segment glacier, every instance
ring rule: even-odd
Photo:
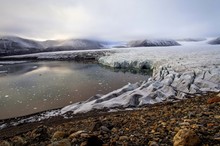
[[[71,111],[75,114],[82,113],[97,109],[114,108],[119,108],[140,107],[144,105],[170,101],[176,101],[198,95],[202,95],[208,92],[220,92],[220,46],[213,46],[196,43],[198,44],[169,47],[157,47],[137,48],[121,49],[107,56],[99,57],[99,63],[103,65],[115,68],[140,68],[147,67],[153,70],[153,76],[145,82],[133,84],[129,84],[117,90],[105,95],[95,97],[83,102],[72,104],[61,109],[61,114],[65,114],[66,112]]]

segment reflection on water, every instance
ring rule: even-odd
[[[132,83],[145,80],[149,77],[137,74],[116,72],[103,68],[96,64],[87,64],[71,62],[29,62],[27,63],[10,65],[6,65],[0,66],[0,72],[2,72],[0,75],[0,119],[2,119],[19,116],[25,115],[41,111],[62,107],[69,104],[80,101],[85,100],[92,96],[96,94],[105,94],[121,87],[125,85],[129,82]]]

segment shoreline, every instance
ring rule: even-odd
[[[13,137],[17,136],[21,137],[28,142],[27,138],[30,138],[28,133],[32,132],[37,129],[41,125],[46,126],[50,136],[48,140],[35,142],[36,144],[43,143],[47,144],[55,142],[52,138],[56,131],[62,131],[66,133],[70,133],[74,131],[85,131],[89,135],[99,135],[99,129],[91,130],[97,122],[97,121],[101,121],[103,123],[106,121],[111,121],[111,124],[120,131],[120,129],[124,131],[124,135],[129,136],[129,134],[140,133],[145,137],[148,136],[148,142],[153,141],[161,145],[171,145],[173,136],[178,132],[177,129],[188,128],[194,130],[201,140],[203,144],[218,144],[218,130],[220,130],[220,125],[216,123],[218,123],[220,116],[219,106],[220,102],[212,103],[207,103],[208,99],[218,96],[219,93],[211,93],[202,96],[198,96],[178,101],[179,102],[158,103],[154,105],[150,105],[140,108],[136,110],[127,111],[107,112],[102,110],[92,111],[82,114],[77,114],[72,116],[74,117],[67,119],[60,117],[53,117],[49,119],[38,122],[24,124],[13,127],[10,127],[0,130],[0,140],[6,140],[13,144]],[[110,134],[108,131],[106,136],[100,137],[101,140],[105,143],[110,143],[111,136],[114,132],[112,127]],[[135,143],[138,145],[143,145],[142,137],[137,137],[139,140]],[[79,144],[85,141],[86,138],[79,137],[79,141],[75,142],[74,144],[78,143]],[[115,122],[119,124],[121,120],[125,122],[122,127],[115,125]],[[119,145],[124,142],[120,140],[119,135],[118,139],[116,138]],[[144,136],[143,129],[150,134]],[[135,127],[132,131],[132,126],[133,124],[141,128]],[[155,129],[153,128],[155,124],[159,127]],[[67,135],[67,138],[63,137],[60,139],[69,139]],[[32,144],[31,138],[28,144]],[[125,141],[130,142],[130,139],[126,139]],[[157,134],[157,130],[163,130],[158,133]],[[166,132],[165,132],[167,128],[170,129]],[[140,122],[144,119],[144,123]],[[136,120],[132,119],[136,117]],[[173,123],[176,126],[172,126]],[[135,144],[134,140],[133,142],[134,146]],[[80,126],[77,124],[81,123]],[[73,128],[70,132],[71,127]],[[166,139],[161,139],[163,137]],[[171,120],[175,119],[175,121]],[[206,130],[206,134],[204,133]],[[167,135],[164,137],[163,135]]]
[[[73,114],[71,111],[69,112],[64,116],[60,115],[56,116],[53,116],[47,119],[44,119],[40,121],[36,121],[32,122],[22,123],[15,126],[11,125],[5,128],[1,129],[0,130],[0,140],[4,137],[12,137],[10,136],[3,136],[2,132],[3,133],[7,133],[9,129],[17,129],[17,127],[25,127],[31,125],[33,129],[35,126],[36,125],[42,125],[40,124],[48,125],[48,126],[52,123],[56,124],[55,125],[60,123],[71,121],[84,119],[92,117],[98,117],[107,115],[111,115],[123,113],[134,112],[142,110],[144,108],[158,107],[166,105],[171,105],[176,102],[169,102],[171,101],[167,102],[164,102],[146,105],[143,106],[138,108],[125,108],[121,107],[113,109],[108,109],[94,110],[84,113]],[[28,115],[12,118],[0,120],[0,124],[2,122],[8,123],[18,121],[24,119],[31,118],[35,116],[38,116],[47,112],[48,112],[61,109],[63,108],[56,108],[58,109],[54,109],[40,112]],[[181,102],[182,100],[178,101],[177,102]],[[216,94],[214,93],[209,93],[212,94]],[[17,132],[20,133],[22,132]]]

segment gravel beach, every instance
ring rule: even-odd
[[[125,145],[132,146],[151,145],[149,146],[182,145],[187,146],[187,145],[218,146],[220,145],[220,112],[219,108],[220,104],[220,98],[218,93],[210,93],[208,95],[186,99],[178,102],[173,103],[169,102],[146,106],[136,110],[132,110],[106,113],[102,111],[93,111],[85,114],[77,115],[71,119],[65,119],[58,117],[35,123],[31,123],[7,128],[0,131],[1,146],[20,145],[28,145],[37,146],[41,145],[60,146],[78,146],[76,145],[85,146],[95,145],[98,146],[110,146]]]

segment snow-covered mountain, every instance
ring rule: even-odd
[[[67,39],[69,40],[57,41],[49,42],[51,43],[50,46],[46,46],[48,51],[52,51],[69,50],[86,50],[99,49],[104,48],[104,47],[101,42],[97,41],[90,40],[84,39]],[[46,44],[48,44],[48,41],[46,41]],[[44,41],[43,44],[45,43]]]
[[[152,39],[147,39],[145,40],[140,40],[132,41],[128,42],[127,46],[130,47],[141,47],[156,46],[176,46],[181,44],[178,43],[174,40],[166,40],[168,39],[161,40],[163,39],[159,40],[154,39],[150,40]]]
[[[26,39],[24,39],[20,37],[10,36],[4,36],[0,37],[0,56],[11,55],[26,54],[42,52],[58,51],[71,50],[90,50],[95,49],[110,48],[105,46],[107,45],[101,45],[104,44],[100,41],[91,40],[83,39],[78,39],[58,40],[50,40],[39,42],[41,41],[37,41]]]
[[[217,38],[213,40],[211,40],[207,43],[214,45],[220,44],[220,37]]]
[[[19,37],[11,36],[1,36],[0,39],[0,56],[5,55],[24,54],[22,53],[33,53],[42,51],[43,47],[44,48],[42,44],[40,42],[31,40],[25,39]]]

